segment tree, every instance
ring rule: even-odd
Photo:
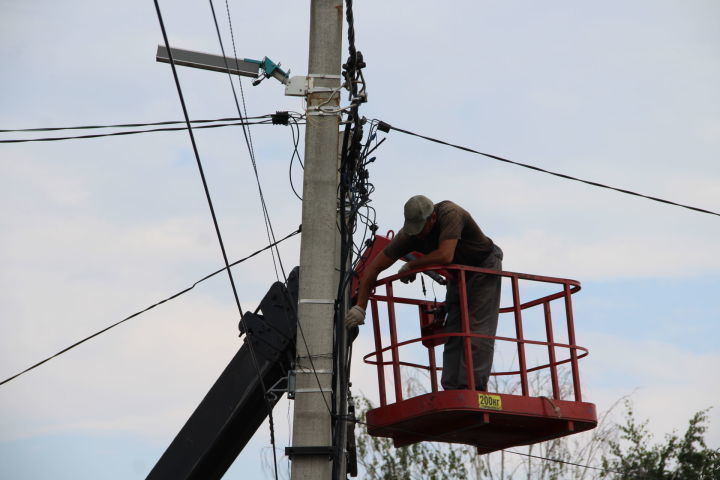
[[[638,422],[630,402],[626,401],[625,425],[618,425],[619,438],[609,440],[609,453],[603,460],[603,466],[616,480],[714,480],[720,478],[720,449],[709,449],[705,442],[704,435],[707,429],[709,408],[696,413],[689,421],[688,428],[681,438],[675,432],[665,436],[665,442],[651,445],[652,436],[647,429],[648,421]]]
[[[464,451],[451,448],[444,444],[424,442],[418,443],[402,448],[395,448],[389,438],[370,437],[364,429],[357,439],[358,462],[365,468],[366,478],[372,480],[413,480],[417,479],[438,480],[463,480],[468,478],[468,470],[465,465],[467,459]],[[357,406],[360,418],[364,420],[366,412],[373,407],[369,400],[364,397],[357,397],[355,401]]]
[[[571,464],[599,466],[610,437],[615,428],[607,419],[617,403],[602,415],[597,428],[591,431],[530,446],[525,450],[528,454],[560,461],[551,461],[517,455],[519,448],[479,456],[474,448],[461,445],[432,442],[423,442],[406,447],[394,448],[391,439],[368,436],[365,428],[358,429],[357,444],[358,462],[366,471],[364,478],[371,480],[458,479],[476,479],[505,480],[516,478],[539,480],[592,480],[603,478],[600,471]],[[423,381],[407,370],[403,376],[407,399],[423,392]],[[366,412],[374,406],[366,397],[356,397],[355,401],[359,418],[364,421]],[[533,391],[549,393],[548,378],[539,376],[530,378]],[[497,377],[493,377],[493,391],[512,391],[516,386],[510,380],[503,380],[503,384],[498,385]],[[561,388],[566,390],[573,388],[569,376],[561,377]]]

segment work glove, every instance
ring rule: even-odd
[[[345,326],[349,329],[365,323],[366,314],[365,310],[357,305],[354,305],[347,313],[345,319]]]
[[[400,281],[407,284],[407,283],[412,282],[416,279],[416,274],[412,274],[399,279],[401,280]],[[399,269],[398,274],[403,274],[411,270],[411,268],[408,263],[406,263]]]

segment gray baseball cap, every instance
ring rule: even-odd
[[[403,227],[404,234],[415,235],[421,232],[425,225],[427,218],[434,212],[434,204],[428,197],[421,195],[417,195],[410,198],[404,205],[404,213],[405,221]]]

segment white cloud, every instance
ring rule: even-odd
[[[720,441],[720,387],[714,374],[720,366],[720,356],[717,352],[701,354],[679,348],[671,343],[639,339],[635,340],[614,335],[597,333],[587,334],[583,335],[585,344],[590,348],[591,354],[581,365],[587,397],[598,404],[599,409],[606,409],[621,396],[629,395],[639,418],[649,420],[648,427],[657,440],[662,440],[663,436],[675,430],[679,433],[684,433],[688,421],[694,413],[712,406],[706,439],[709,445],[717,445]]]

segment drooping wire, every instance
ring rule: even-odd
[[[263,193],[250,136],[249,128],[243,127],[243,135],[248,149],[251,162],[257,185],[263,214],[268,241],[272,242],[274,238],[274,233]],[[213,0],[209,0],[212,15],[221,51],[226,67],[228,77],[237,111],[239,117],[244,117],[238,100],[232,76],[229,72],[229,67],[216,14],[214,7]],[[277,263],[279,263],[284,281],[288,281],[287,280],[278,248],[277,252],[270,251],[272,255],[277,278],[279,279],[275,255],[277,253]],[[238,61],[236,53],[234,58],[237,66]]]
[[[116,327],[125,322],[180,296],[192,290],[199,284],[227,270],[227,268],[221,268],[207,275],[196,281],[191,285],[141,310],[126,317],[121,320],[106,327],[80,340],[52,355],[38,362],[18,373],[0,382],[0,386],[32,370],[78,346]],[[279,240],[274,244],[268,245],[228,265],[233,267],[250,259],[286,240],[300,233],[300,228]]]
[[[594,181],[586,180],[565,174],[548,170],[532,165],[518,162],[494,155],[478,151],[471,148],[455,144],[442,140],[423,135],[407,130],[393,126],[385,122],[381,122],[381,126],[386,131],[393,130],[433,142],[490,158],[507,163],[548,174],[569,180],[580,182],[588,185],[611,190],[630,195],[695,211],[720,217],[720,213],[660,198],[639,193],[632,191],[603,184]]]
[[[300,129],[296,116],[289,116],[290,124],[290,128],[293,140],[293,150],[289,165],[289,180],[291,188],[295,196],[302,202],[302,197],[295,188],[292,175],[293,171],[293,165],[296,158],[302,169],[304,170],[304,165],[300,156],[298,148],[300,137]]]

